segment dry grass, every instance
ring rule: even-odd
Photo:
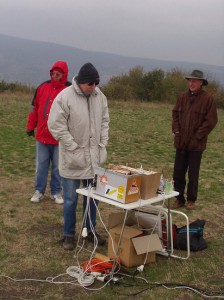
[[[25,128],[26,118],[32,96],[6,93],[0,96],[0,122],[1,127],[0,136],[1,141],[0,158],[1,162],[0,171],[0,270],[0,274],[16,279],[36,279],[17,282],[5,277],[0,277],[0,299],[84,299],[103,299],[107,297],[114,299],[127,299],[128,295],[151,286],[132,278],[124,279],[119,286],[108,286],[96,291],[90,291],[76,285],[47,283],[46,278],[53,277],[65,273],[67,268],[77,263],[73,257],[74,252],[65,252],[58,242],[61,238],[62,226],[62,206],[54,204],[49,197],[49,190],[47,190],[45,199],[38,204],[32,204],[29,200],[33,192],[35,145],[33,139],[25,136]],[[223,155],[224,123],[223,111],[219,111],[219,123],[210,137],[208,148],[204,154],[201,170],[199,196],[197,210],[188,213],[183,207],[182,211],[187,213],[191,222],[198,218],[206,220],[205,231],[205,238],[209,245],[208,249],[200,252],[192,253],[189,260],[169,259],[158,255],[156,262],[146,267],[141,275],[151,283],[158,282],[176,282],[180,284],[193,285],[211,294],[213,292],[223,293],[224,266],[223,261],[223,237],[224,227],[223,222],[224,204],[223,189],[224,177],[223,173],[224,167]],[[141,163],[146,166],[161,169],[168,166],[172,172],[174,153],[170,130],[171,106],[145,103],[125,102],[111,102],[110,107],[111,124],[110,129],[110,142],[108,147],[109,157],[108,162],[128,162]],[[136,295],[135,299],[199,299],[200,297],[187,290],[166,290],[160,286]],[[100,212],[106,223],[108,215],[114,208],[100,204]],[[102,287],[102,282],[97,282],[90,288],[97,289]],[[107,236],[103,227],[98,220],[98,230]],[[81,221],[81,200],[78,208],[79,226]],[[106,246],[97,249],[100,253],[107,254]],[[88,258],[87,254],[80,253],[80,262]],[[66,275],[58,279],[65,281],[74,280]],[[183,221],[178,218],[173,219],[181,227]],[[127,270],[133,274],[135,268]]]

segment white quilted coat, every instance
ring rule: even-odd
[[[107,157],[106,146],[108,142],[109,120],[108,106],[106,97],[97,87],[88,99],[82,92],[73,77],[71,86],[63,90],[55,99],[52,105],[48,121],[48,128],[55,139],[59,141],[59,172],[62,177],[73,179],[89,179],[94,177],[94,167],[99,165],[105,162]]]

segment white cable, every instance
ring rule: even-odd
[[[79,284],[84,287],[92,285],[94,282],[94,276],[91,274],[87,274],[84,270],[84,269],[79,267],[73,266],[71,266],[67,268],[66,273],[70,276],[76,278]]]
[[[55,281],[55,279],[60,277],[66,275],[66,273],[53,277],[49,277],[44,280],[28,278],[24,279],[17,279],[4,275],[0,275],[0,277],[6,278],[14,282],[26,282],[31,281],[44,283],[61,284],[66,284],[79,285],[75,283],[78,281],[74,282],[75,281]]]
[[[111,240],[112,248],[114,255],[115,257],[116,253],[115,246],[114,244],[114,241],[110,233],[102,219],[101,214],[100,216],[100,212],[97,205],[96,207],[98,214],[100,220],[110,239]],[[120,269],[120,264],[117,260],[116,265],[118,266],[118,270],[117,273]]]
[[[150,238],[148,241],[147,248],[144,261],[143,264],[137,267],[137,271],[142,272],[144,269],[144,267],[147,261],[149,253],[148,251],[150,242]],[[157,219],[150,233],[150,235],[154,234],[155,231],[158,226],[158,224],[161,219],[161,217],[162,211],[160,210],[158,214]],[[139,211],[138,210],[137,212],[137,224],[140,229],[139,218],[138,215]],[[166,200],[164,195],[162,195],[163,199],[162,208],[165,204],[165,200]],[[146,229],[141,229],[143,231],[148,230]],[[142,213],[144,213],[144,211],[140,211]]]
[[[82,279],[80,275],[80,284],[78,285],[81,285],[86,289],[95,291],[103,288],[114,278],[107,280],[109,281],[105,282],[105,277],[109,276],[96,277],[92,276],[88,276]],[[76,282],[72,281],[55,282],[54,280],[59,277],[67,274],[69,275],[73,274],[72,278],[76,276],[74,272],[75,270],[73,265],[70,270],[68,267],[68,273],[61,274],[55,277],[49,277],[45,279],[47,280],[31,279],[17,279],[4,275],[0,275],[0,277],[2,277],[10,280],[15,282],[19,282],[32,281],[45,283],[62,284],[68,284],[77,285]],[[213,296],[204,294],[191,287],[187,286],[168,287],[164,284],[162,284],[163,287],[170,290],[175,289],[179,289],[183,288],[184,289],[188,289],[205,298],[210,299],[224,299],[224,296],[220,295]],[[88,285],[84,285],[87,284],[91,285],[93,282],[92,283],[92,277],[102,281],[106,283],[101,287],[96,289],[88,288]],[[117,273],[119,274],[128,277],[133,277],[133,275],[124,274],[122,273]],[[145,279],[141,277],[135,276],[135,278],[142,279],[147,283],[149,282]],[[155,284],[161,284],[157,282],[156,282]]]
[[[84,272],[78,277],[78,281],[80,284],[82,286],[86,288],[87,286],[92,284],[95,278],[99,278],[93,274],[92,273],[90,277],[90,274],[87,272],[91,270],[91,268],[100,264],[101,264],[101,262],[94,265],[91,265],[91,260],[93,259],[98,243],[97,237],[95,233],[95,229],[91,221],[90,213],[90,209],[89,209],[85,211],[84,216],[85,214],[85,219],[83,223],[84,225],[87,217],[89,218],[89,223],[91,231],[94,237],[94,248],[91,255],[89,259],[89,265],[88,263]],[[105,224],[102,219],[98,206],[94,198],[93,199],[91,198],[95,206],[100,220],[103,225],[109,236],[111,236],[111,235],[107,229],[107,228]],[[90,185],[88,188],[89,193],[88,193],[87,197],[91,197],[90,196],[92,190],[92,188]],[[113,281],[113,277],[112,277],[107,281],[106,281],[104,286],[110,282],[112,279]],[[83,246],[85,242],[85,239],[83,239]],[[78,254],[76,257],[78,262]],[[97,290],[95,289],[90,289],[93,290]],[[79,253],[81,250],[77,253],[79,254]],[[110,261],[109,259],[108,263]],[[119,271],[118,269],[117,273]],[[95,272],[90,272],[93,273]]]
[[[79,255],[79,253],[83,247],[85,242],[85,238],[88,234],[86,226],[86,221],[88,217],[89,221],[89,225],[92,233],[94,237],[94,248],[92,252],[85,270],[84,269],[80,267],[80,265],[78,261],[78,255],[76,256],[79,267],[76,267],[72,266],[67,269],[67,274],[68,272],[70,276],[76,277],[78,281],[81,286],[86,288],[87,287],[93,284],[94,281],[96,277],[95,275],[87,272],[93,267],[91,264],[91,260],[93,259],[96,249],[98,245],[98,241],[95,233],[95,229],[91,221],[91,218],[89,201],[93,201],[94,204],[97,209],[97,205],[94,199],[89,200],[92,187],[89,184],[88,188],[89,194],[88,192],[87,198],[87,202],[86,209],[84,213],[83,225],[82,234],[83,238],[83,243],[82,247],[78,253]]]
[[[95,279],[95,278],[92,274],[88,274],[85,272],[83,272],[78,278],[78,280],[79,284],[83,287],[87,287],[93,284]]]
[[[158,217],[156,222],[154,226],[150,235],[151,235],[153,234],[155,230],[158,225],[159,220],[161,220],[161,215],[162,211],[160,210],[158,214]],[[147,245],[147,249],[144,262],[143,265],[145,265],[148,258],[149,253],[148,251],[150,242],[150,238]],[[165,196],[163,200],[163,206],[165,202]]]
[[[76,278],[77,280],[79,276],[83,273],[84,269],[76,266],[71,266],[67,268],[66,273],[67,274],[70,276]]]
[[[206,295],[191,287],[187,286],[183,286],[169,287],[165,286],[167,285],[162,285],[164,288],[172,290],[173,289],[188,289],[205,298],[212,299],[224,299],[224,296],[212,296]]]
[[[20,282],[29,281],[42,282],[46,282],[46,278],[45,280],[35,279],[28,278],[24,279],[16,279],[6,275],[0,275],[0,277],[6,278],[11,280],[15,282]]]
[[[80,286],[84,287],[85,289],[92,290],[99,290],[105,287],[110,281],[114,280],[114,277],[109,278],[109,274],[104,276],[100,273],[96,272],[90,272],[92,273],[87,272],[93,267],[101,264],[103,262],[99,262],[95,264],[90,266],[84,270],[85,269],[74,266],[68,267],[66,273],[71,276],[77,278],[77,280]],[[99,280],[105,283],[104,286],[94,289],[96,288],[89,288],[89,286],[90,286],[94,283],[95,279]],[[107,276],[108,280],[104,280]]]

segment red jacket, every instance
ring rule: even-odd
[[[56,81],[51,78],[51,80],[46,81],[39,86],[36,91],[32,103],[32,111],[28,114],[27,130],[33,130],[37,127],[36,134],[36,140],[42,143],[47,144],[53,144],[57,145],[58,143],[53,137],[49,131],[47,125],[48,118],[52,103],[57,95],[65,88],[72,84],[67,81],[68,75],[68,67],[66,62],[62,61],[57,61],[52,67],[50,71],[50,76],[55,68],[60,68],[63,72],[63,77],[60,81]]]

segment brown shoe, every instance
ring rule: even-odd
[[[196,207],[195,202],[191,201],[187,201],[186,208],[186,209],[190,210],[194,210]]]
[[[170,208],[173,209],[177,209],[183,207],[185,203],[183,201],[177,200],[172,204],[171,203]]]

